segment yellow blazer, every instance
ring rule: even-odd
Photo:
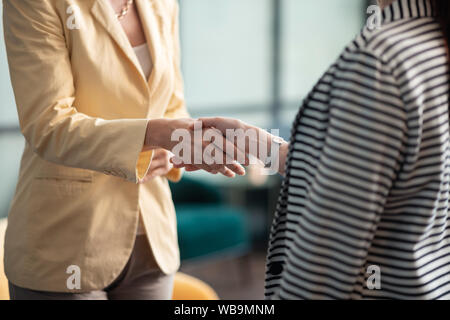
[[[45,291],[72,292],[67,286],[68,267],[74,265],[81,269],[81,292],[102,289],[114,281],[126,264],[133,247],[140,210],[155,259],[164,273],[171,274],[179,268],[179,261],[175,213],[167,178],[157,178],[144,185],[136,184],[147,173],[152,157],[152,152],[142,152],[144,138],[148,119],[188,117],[184,102],[182,78],[180,73],[178,29],[178,5],[175,0],[136,0],[154,65],[150,79],[146,79],[127,37],[107,0],[3,0],[5,37],[12,83],[14,89],[21,128],[27,142],[21,163],[19,180],[10,211],[5,241],[5,270],[10,282],[25,288]],[[171,171],[170,176],[174,181],[180,178],[180,171]]]

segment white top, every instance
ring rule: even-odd
[[[138,59],[144,74],[148,80],[150,76],[152,71],[153,65],[152,59],[147,43],[144,43],[144,44],[134,47],[133,48],[136,55]],[[139,220],[137,232],[137,235],[144,235],[145,233],[145,229],[144,229],[141,216],[139,216]]]
[[[147,43],[143,44],[135,47],[133,47],[133,49],[138,59],[144,73],[147,79],[150,77],[152,71],[153,65],[152,58]]]

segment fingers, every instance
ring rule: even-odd
[[[228,168],[223,166],[218,168],[213,168],[205,166],[201,166],[185,165],[185,170],[189,172],[203,170],[211,174],[216,175],[220,173],[221,174],[229,178],[234,178],[237,174]]]
[[[224,165],[234,172],[239,175],[245,175],[245,170],[239,163],[246,165],[250,162],[248,156],[238,148],[230,141],[226,139],[217,132],[214,134],[210,133],[205,133],[205,138],[206,140],[202,142],[202,149],[199,148],[199,152],[203,152],[203,157],[202,161],[209,165]]]
[[[201,122],[203,128],[215,128],[219,130],[225,135],[227,129],[241,129],[242,127],[242,123],[240,120],[236,119],[221,117],[206,117],[204,118],[200,118],[198,119],[194,122],[190,124],[189,129],[193,131],[196,126],[196,123]]]
[[[155,151],[153,156],[150,168],[152,169],[163,166],[166,164],[170,164],[170,154],[168,151],[161,149],[159,149]]]
[[[219,162],[216,162],[215,159],[207,159],[206,163],[209,164],[212,169],[221,173],[227,176],[229,175],[229,171],[233,172],[233,173],[241,176],[245,175],[246,172],[243,166],[241,165],[233,159],[232,154],[230,155],[226,154],[222,149],[214,145],[216,154],[217,153],[221,155],[218,158]],[[234,148],[234,146],[230,144],[227,148]]]
[[[222,124],[221,118],[217,117],[212,117],[214,118],[199,118],[198,121],[202,122],[203,129],[204,128],[216,128],[221,131],[223,131],[219,128],[224,126],[220,125]],[[225,134],[225,132],[221,132],[224,134]]]
[[[242,150],[235,143],[235,141],[231,141],[226,138],[227,129],[236,129],[240,128],[240,122],[239,120],[223,118],[200,118],[203,128],[209,128],[202,133],[203,137],[206,141],[202,141],[202,148],[204,149],[211,143],[222,152],[226,154],[222,163],[228,164],[236,161],[244,165],[248,165],[250,161],[246,149],[247,143],[243,143]],[[192,124],[190,129],[195,130],[195,124]],[[200,146],[198,146],[198,152],[200,152]]]
[[[188,172],[192,172],[199,171],[202,169],[200,168],[199,168],[193,165],[186,165],[184,169]]]
[[[183,168],[188,172],[203,170],[214,175],[220,173],[228,177],[232,178],[236,176],[236,174],[241,175],[241,176],[245,175],[245,169],[241,166],[239,164],[235,164],[226,166],[219,166],[195,165],[185,164],[180,161],[174,164],[174,168],[182,169]]]
[[[170,159],[153,159],[149,169],[149,172],[154,172],[155,170],[162,169],[166,170],[168,172],[173,168],[173,164],[168,160]]]
[[[170,153],[165,150],[159,149],[155,151],[149,169],[145,177],[138,182],[141,184],[143,184],[149,181],[158,176],[163,176],[170,172],[174,166],[173,165],[170,160]]]
[[[180,160],[175,157],[174,157],[170,159],[170,161],[173,166],[173,168],[179,169],[183,169],[183,168],[188,172],[193,172],[202,170],[202,168],[200,168],[197,166],[189,164],[183,164],[181,160]]]
[[[227,164],[231,162],[236,161],[241,164],[248,165],[249,163],[249,159],[245,152],[245,150],[241,150],[236,146],[235,146],[233,142],[226,139],[222,139],[224,140],[223,152],[226,154],[227,158]],[[215,146],[220,149],[221,146]]]
[[[186,163],[181,159],[175,156],[170,159],[170,161],[174,167],[179,169],[184,168],[188,171],[194,171],[203,170],[213,174],[221,173],[228,177],[234,177],[236,174],[242,176],[246,174],[244,167],[227,156],[223,151],[218,148],[214,146],[215,150],[214,151],[221,155],[216,158],[209,156],[205,154],[202,160],[202,163],[192,164],[193,158],[191,163]],[[200,149],[199,152],[203,150]]]
[[[242,127],[242,123],[240,120],[236,119],[221,117],[212,117],[208,118],[201,118],[197,121],[201,121],[204,128],[215,128],[219,130],[225,135],[227,129],[234,129],[234,130],[243,128]]]
[[[246,171],[244,167],[238,163],[232,163],[234,164],[226,165],[226,168],[230,170],[238,175],[243,176],[246,174]]]
[[[165,159],[169,160],[169,151],[162,149],[157,149],[156,151],[155,149],[153,156],[153,160],[160,159]]]
[[[238,175],[242,176],[246,174],[244,167],[239,163],[246,164],[250,163],[247,155],[230,141],[224,138],[222,132],[219,130],[209,128],[213,131],[206,132],[202,138],[206,140],[201,140],[196,142],[194,138],[193,144],[189,149],[190,154],[172,158],[170,163],[173,163],[175,168],[184,168],[188,171],[192,171],[203,170],[213,174],[217,174],[220,173],[228,177],[234,177]],[[207,124],[211,124],[215,122],[207,122]],[[195,129],[193,125],[191,129]],[[183,157],[182,161],[179,157]]]
[[[167,174],[168,172],[166,168],[162,167],[160,167],[148,173],[140,182],[140,184],[144,184],[159,176],[163,176]]]
[[[223,175],[230,178],[234,178],[236,175],[236,173],[229,169],[230,168],[224,167],[222,168],[221,168],[219,172]]]

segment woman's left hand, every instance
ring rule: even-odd
[[[154,155],[148,172],[146,176],[140,181],[140,184],[143,184],[159,176],[165,176],[173,169],[173,165],[170,161],[172,155],[169,151],[162,149],[158,149],[154,151]]]

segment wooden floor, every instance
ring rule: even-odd
[[[246,257],[235,259],[217,260],[213,262],[191,263],[182,266],[181,271],[187,274],[191,275],[200,279],[212,286],[222,300],[262,300],[264,296],[265,252],[253,253]]]

